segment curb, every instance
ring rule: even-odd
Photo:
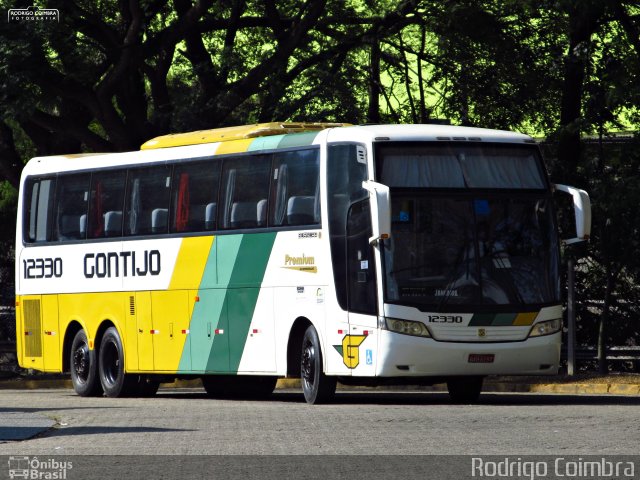
[[[640,384],[617,383],[527,383],[489,381],[483,387],[483,393],[541,393],[579,395],[605,395],[640,396]],[[70,378],[59,378],[33,379],[14,378],[10,379],[0,379],[0,390],[9,389],[46,389],[73,388]],[[338,384],[338,390],[345,391],[366,390],[388,390],[446,392],[446,385],[421,386],[357,387]],[[175,380],[174,382],[161,384],[161,388],[202,388],[201,379]],[[286,378],[277,380],[276,390],[294,389],[301,390],[301,381],[297,379]]]

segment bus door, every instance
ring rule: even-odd
[[[377,342],[374,334],[377,326],[376,266],[373,246],[369,244],[369,239],[372,235],[370,207],[369,198],[365,198],[351,205],[347,217],[347,234],[346,251],[349,322],[349,337],[343,346],[346,350],[344,356],[346,365],[352,369],[358,368],[358,374],[374,373],[375,357]]]

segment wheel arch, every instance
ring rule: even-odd
[[[123,346],[124,348],[123,336],[115,322],[110,319],[104,319],[100,324],[96,332],[94,339],[94,348],[97,350],[107,329],[114,327],[117,331],[120,337],[120,341],[123,342]]]
[[[71,368],[70,361],[71,352],[71,348],[74,338],[78,331],[82,330],[86,330],[79,320],[75,320],[70,321],[65,332],[63,343],[62,356],[62,372],[69,372]]]
[[[287,377],[299,377],[301,373],[300,370],[300,355],[302,347],[302,342],[304,334],[308,327],[313,324],[307,317],[298,317],[293,323],[289,335],[287,347]]]

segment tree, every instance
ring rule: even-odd
[[[0,102],[3,106],[0,127],[0,174],[15,186],[22,163],[14,139],[17,132],[33,141],[38,154],[90,151],[117,151],[137,149],[145,140],[170,131],[199,129],[256,121],[304,117],[308,119],[346,116],[343,120],[360,121],[363,115],[349,106],[358,105],[360,84],[354,81],[351,53],[370,44],[370,39],[392,35],[417,19],[411,16],[419,2],[412,0],[381,7],[372,15],[340,0],[312,0],[304,2],[189,0],[160,1],[124,0],[116,3],[61,0],[55,5],[60,11],[60,22],[12,22],[0,34],[0,75]]]

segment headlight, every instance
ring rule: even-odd
[[[426,326],[421,322],[395,319],[391,318],[387,318],[386,321],[387,329],[394,332],[409,335],[416,336],[429,337],[431,336]]]
[[[533,337],[549,335],[557,332],[561,329],[562,325],[562,319],[555,319],[541,322],[534,325],[533,326],[529,334],[529,337]]]

